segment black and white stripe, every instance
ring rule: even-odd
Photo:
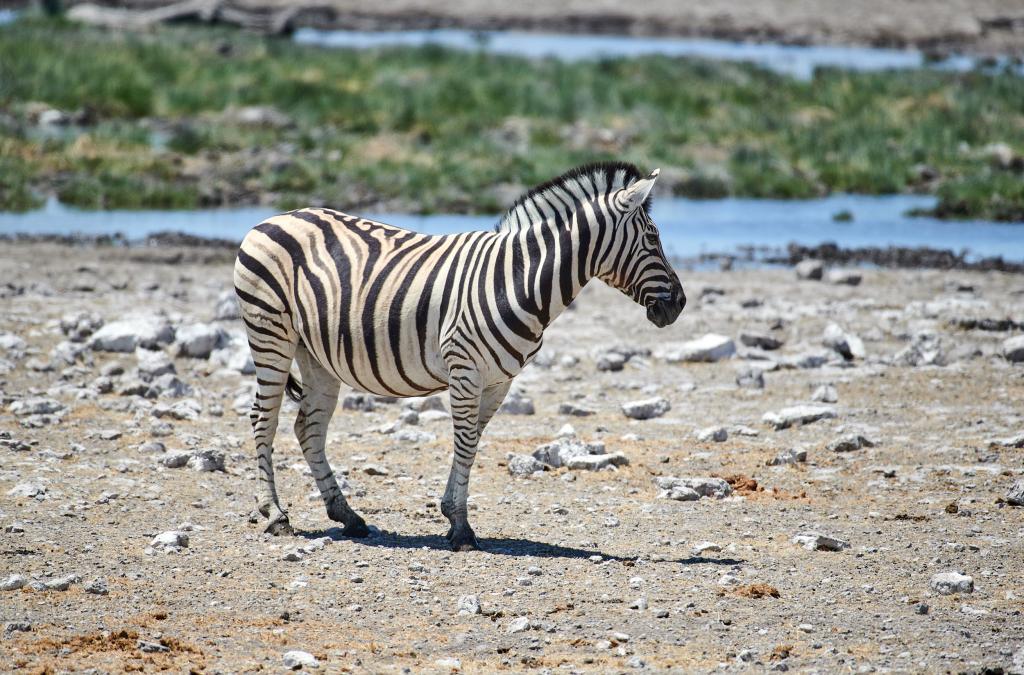
[[[369,393],[411,397],[449,389],[454,430],[454,458],[441,509],[452,525],[447,537],[456,550],[478,547],[466,515],[467,486],[480,435],[509,389],[511,380],[541,348],[544,329],[558,316],[592,277],[601,278],[647,308],[648,319],[661,327],[674,321],[686,303],[681,284],[666,260],[647,206],[657,171],[644,178],[631,164],[584,165],[530,191],[516,202],[493,231],[441,236],[420,234],[327,209],[303,209],[271,218],[253,229],[242,242],[235,267],[235,284],[256,368],[258,389],[252,415],[261,484],[260,511],[270,519],[269,532],[290,531],[276,494],[271,456],[281,400],[286,390],[300,403],[295,430],[332,519],[344,523],[345,534],[365,537],[368,528],[343,497],[324,453],[327,427],[343,383]],[[299,382],[289,375],[293,360],[298,366]]]

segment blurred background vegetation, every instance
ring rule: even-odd
[[[806,82],[748,65],[664,57],[583,61],[533,60],[428,47],[351,50],[305,47],[283,39],[209,26],[165,26],[139,33],[109,31],[48,18],[26,18],[0,28],[0,210],[30,210],[49,192],[68,204],[86,208],[188,208],[201,206],[271,204],[282,209],[316,204],[408,212],[497,212],[525,188],[585,161],[620,159],[663,170],[660,186],[676,195],[710,198],[729,196],[803,198],[837,191],[869,194],[920,192],[938,194],[937,215],[1024,221],[1024,159],[1013,148],[1024,148],[1024,78],[976,71],[956,73],[922,69],[872,73],[822,69]]]

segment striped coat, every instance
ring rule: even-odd
[[[673,322],[686,302],[680,282],[665,259],[656,228],[648,216],[649,195],[658,172],[644,178],[629,164],[602,164],[578,168],[531,191],[518,200],[493,231],[441,236],[420,234],[327,209],[304,209],[277,216],[255,227],[242,241],[235,268],[235,285],[256,368],[258,389],[252,415],[262,489],[258,507],[270,519],[269,532],[287,532],[291,527],[275,493],[271,453],[282,396],[286,391],[301,404],[295,429],[327,507],[328,517],[343,523],[347,535],[365,536],[369,530],[342,495],[325,456],[325,433],[342,384],[375,394],[413,397],[449,389],[454,432],[454,458],[441,508],[452,524],[447,536],[455,550],[478,547],[466,517],[467,483],[480,435],[507,392],[513,378],[541,348],[544,331],[591,278],[599,277],[647,307],[648,318],[658,326]],[[290,373],[293,361],[298,365],[298,379]]]

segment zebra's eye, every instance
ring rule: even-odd
[[[657,234],[649,232],[645,234],[645,240],[648,245],[652,247],[658,247],[659,241]]]

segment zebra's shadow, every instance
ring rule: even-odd
[[[589,558],[596,555],[603,559],[624,562],[634,562],[638,557],[608,554],[596,549],[584,549],[519,538],[479,538],[480,544],[485,554],[519,557],[530,556],[541,558]],[[320,530],[296,531],[296,536],[312,539],[328,537],[335,541],[347,540],[361,546],[396,549],[424,549],[449,551],[448,541],[442,535],[413,535],[381,531],[372,525],[370,536],[363,538],[350,538],[343,535],[341,528],[336,527]],[[702,564],[725,566],[742,565],[744,560],[729,558],[691,557],[657,561],[689,565]]]

